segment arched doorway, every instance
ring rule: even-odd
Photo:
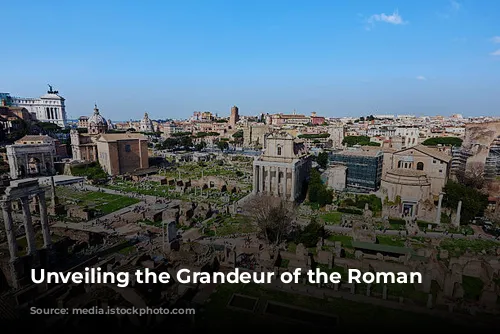
[[[40,174],[41,170],[40,161],[36,158],[30,158],[28,162],[28,174],[31,175],[36,175]]]

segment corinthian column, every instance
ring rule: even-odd
[[[21,200],[22,208],[24,218],[24,222],[27,244],[27,249],[28,247],[27,254],[32,255],[36,253],[36,247],[35,234],[32,222],[32,218],[29,206],[29,197],[23,197],[19,200]]]
[[[18,247],[15,234],[14,229],[11,210],[11,201],[2,201],[1,204],[2,209],[5,228],[10,256],[11,261],[14,261],[17,257]]]
[[[38,198],[40,211],[40,220],[41,224],[44,243],[44,247],[46,248],[50,248],[52,244],[51,239],[48,221],[47,209],[46,202],[45,193],[44,191],[37,194]]]

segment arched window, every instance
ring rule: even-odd
[[[279,146],[277,148],[277,155],[282,155],[282,148],[283,147]]]
[[[398,168],[402,168],[402,161],[400,161],[402,160],[398,161]]]
[[[424,165],[423,162],[418,162],[417,165],[417,170],[422,170],[424,169]]]

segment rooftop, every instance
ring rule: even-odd
[[[132,139],[147,140],[147,138],[143,135],[139,133],[108,133],[100,135],[98,141],[115,142],[113,141],[127,140]]]
[[[382,153],[382,151],[380,147],[372,147],[366,146],[368,147],[362,147],[354,149],[347,149],[339,152],[335,152],[332,154],[336,155],[340,155],[359,156],[363,156],[376,157]]]

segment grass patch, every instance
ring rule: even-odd
[[[77,191],[68,187],[57,187],[56,193],[60,199],[67,202],[72,202],[81,207],[87,207],[98,211],[105,215],[114,212],[131,205],[138,203],[138,199],[125,196],[100,192],[86,191]]]
[[[473,252],[478,253],[484,250],[492,252],[500,245],[494,241],[488,240],[479,240],[459,239],[455,239],[447,238],[442,240],[440,244],[440,248],[448,251],[451,256],[459,256],[464,254],[468,250]]]
[[[241,215],[232,216],[220,215],[210,220],[205,226],[206,234],[211,233],[213,237],[213,235],[221,236],[225,236],[242,233],[253,233],[257,231],[257,226],[253,224],[249,217]]]
[[[343,213],[334,211],[332,212],[325,213],[321,215],[320,214],[320,219],[324,221],[327,224],[332,225],[336,225],[341,223],[342,218],[342,214]]]
[[[405,243],[403,239],[395,236],[386,236],[378,235],[377,238],[378,243],[384,245],[401,247],[405,247]]]
[[[341,242],[343,247],[350,248],[352,248],[352,243],[353,239],[351,236],[337,235],[331,235],[329,236],[328,236],[327,240],[334,242],[339,241]]]

